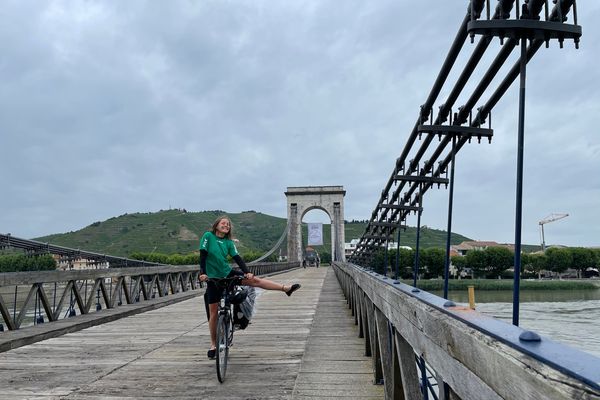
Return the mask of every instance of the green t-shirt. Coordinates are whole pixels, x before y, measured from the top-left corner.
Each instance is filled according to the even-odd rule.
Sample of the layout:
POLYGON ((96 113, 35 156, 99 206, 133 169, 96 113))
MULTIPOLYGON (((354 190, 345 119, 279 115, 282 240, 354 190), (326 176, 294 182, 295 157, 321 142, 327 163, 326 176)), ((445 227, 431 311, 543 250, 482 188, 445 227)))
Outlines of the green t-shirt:
POLYGON ((208 253, 206 261, 206 273, 209 278, 224 278, 230 273, 232 269, 228 261, 228 256, 235 257, 238 253, 233 241, 226 238, 220 238, 211 232, 205 232, 200 241, 200 250, 204 250, 208 253))

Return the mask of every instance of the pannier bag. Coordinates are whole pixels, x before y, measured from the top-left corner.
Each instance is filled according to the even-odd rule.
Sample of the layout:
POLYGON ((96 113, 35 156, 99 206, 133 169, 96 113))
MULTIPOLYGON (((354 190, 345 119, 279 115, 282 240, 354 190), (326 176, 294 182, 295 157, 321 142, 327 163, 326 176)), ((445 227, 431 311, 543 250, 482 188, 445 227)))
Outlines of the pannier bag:
POLYGON ((238 304, 234 304, 234 310, 233 314, 234 320, 234 325, 239 329, 245 329, 248 325, 254 314, 254 308, 256 296, 256 292, 254 287, 242 287, 246 294, 243 300, 238 304))

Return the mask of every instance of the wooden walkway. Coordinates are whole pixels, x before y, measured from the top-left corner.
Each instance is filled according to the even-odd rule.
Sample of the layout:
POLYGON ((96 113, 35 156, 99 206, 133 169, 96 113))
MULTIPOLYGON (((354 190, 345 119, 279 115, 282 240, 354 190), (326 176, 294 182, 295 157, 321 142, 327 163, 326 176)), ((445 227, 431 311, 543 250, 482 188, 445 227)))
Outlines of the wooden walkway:
POLYGON ((258 297, 257 314, 248 329, 236 333, 225 384, 217 382, 214 362, 205 357, 209 344, 209 335, 201 297, 12 350, 0 354, 0 399, 225 399, 383 399, 383 386, 372 384, 371 359, 364 356, 364 340, 358 338, 357 329, 332 270, 327 267, 302 269, 275 276, 274 280, 284 282, 301 282, 302 289, 289 298, 280 292, 264 291, 258 297))

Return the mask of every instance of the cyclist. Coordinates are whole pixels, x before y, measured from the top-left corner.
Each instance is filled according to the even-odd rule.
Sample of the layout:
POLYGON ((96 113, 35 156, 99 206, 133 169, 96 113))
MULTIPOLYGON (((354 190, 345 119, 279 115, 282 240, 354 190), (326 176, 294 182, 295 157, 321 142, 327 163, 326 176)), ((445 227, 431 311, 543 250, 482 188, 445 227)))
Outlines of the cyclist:
MULTIPOLYGON (((243 260, 239 255, 232 239, 232 225, 230 219, 226 216, 221 216, 214 222, 210 231, 205 232, 200 241, 200 266, 201 272, 199 278, 202 283, 210 278, 221 278, 237 276, 243 276, 242 284, 257 287, 268 290, 281 290, 289 296, 301 286, 300 284, 285 285, 254 276, 249 270, 243 260), (242 271, 233 270, 228 262, 227 256, 232 257, 242 271)), ((206 296, 209 306, 209 326, 211 338, 211 346, 207 354, 209 358, 215 358, 216 349, 216 331, 218 303, 222 294, 213 281, 208 281, 206 292, 206 296)))

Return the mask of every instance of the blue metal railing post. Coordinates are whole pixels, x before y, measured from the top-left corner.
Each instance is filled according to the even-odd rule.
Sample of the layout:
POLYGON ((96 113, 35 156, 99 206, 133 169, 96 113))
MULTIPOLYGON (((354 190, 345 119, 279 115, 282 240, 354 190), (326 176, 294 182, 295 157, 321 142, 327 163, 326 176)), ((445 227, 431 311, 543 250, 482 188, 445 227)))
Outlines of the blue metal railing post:
POLYGON ((96 311, 98 311, 102 309, 100 302, 100 290, 98 287, 97 292, 96 301, 96 311))
POLYGON ((523 169, 524 137, 525 94, 526 82, 527 46, 527 38, 521 38, 520 75, 519 106, 517 165, 516 197, 515 230, 514 271, 513 298, 513 311, 512 322, 514 326, 519 326, 519 299, 520 283, 521 261, 521 240, 522 216, 523 169))
POLYGON ((450 185, 449 190, 448 213, 447 233, 446 250, 445 264, 444 273, 444 282, 443 297, 448 300, 448 282, 449 278, 450 256, 450 244, 451 238, 452 220, 453 202, 453 198, 455 163, 455 157, 456 137, 454 134, 452 137, 451 161, 450 170, 450 185))
POLYGON ((424 358, 420 356, 419 359, 419 364, 421 375, 421 387, 423 395, 423 400, 427 400, 429 399, 429 395, 427 373, 424 358))

